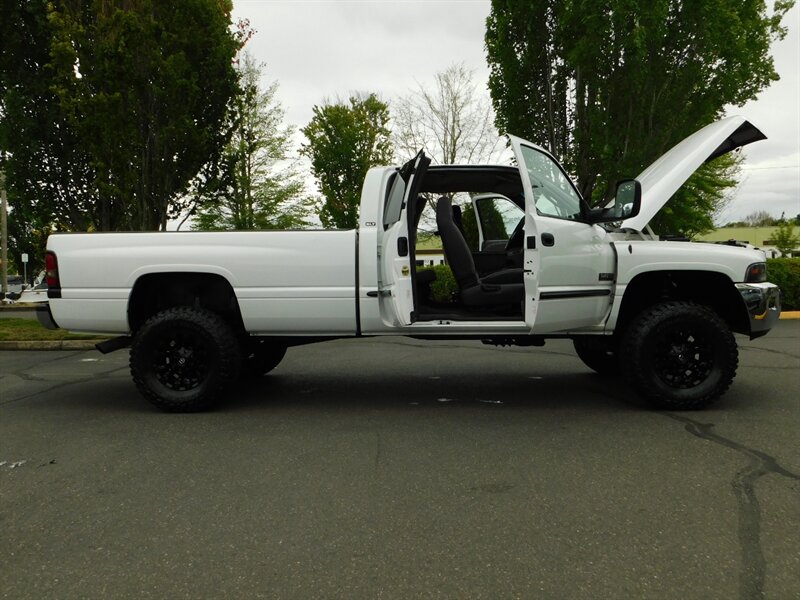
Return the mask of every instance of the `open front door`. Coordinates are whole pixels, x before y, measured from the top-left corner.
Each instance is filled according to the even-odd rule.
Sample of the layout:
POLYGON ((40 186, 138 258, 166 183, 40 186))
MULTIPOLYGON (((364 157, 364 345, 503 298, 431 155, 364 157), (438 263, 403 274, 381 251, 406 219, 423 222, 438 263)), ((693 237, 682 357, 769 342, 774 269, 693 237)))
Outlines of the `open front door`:
POLYGON ((523 278, 525 289, 524 317, 527 326, 533 329, 536 319, 540 300, 539 281, 539 275, 541 264, 541 258, 539 252, 540 243, 535 215, 534 195, 530 178, 528 176, 521 150, 522 139, 508 135, 519 168, 525 197, 524 231, 525 237, 523 245, 523 278))
POLYGON ((385 205, 383 223, 384 232, 378 247, 380 271, 379 286, 379 295, 381 303, 381 314, 387 316, 394 326, 410 325, 415 319, 414 306, 415 289, 414 285, 414 232, 412 228, 416 222, 414 212, 417 208, 417 198, 422 180, 430 161, 421 150, 416 157, 401 167, 393 182, 385 205))
POLYGON ((558 162, 545 150, 523 140, 511 137, 512 144, 520 170, 525 196, 525 210, 524 279, 526 290, 525 321, 534 334, 583 330, 601 327, 610 309, 614 286, 615 254, 604 229, 587 218, 588 208, 570 179, 558 162))

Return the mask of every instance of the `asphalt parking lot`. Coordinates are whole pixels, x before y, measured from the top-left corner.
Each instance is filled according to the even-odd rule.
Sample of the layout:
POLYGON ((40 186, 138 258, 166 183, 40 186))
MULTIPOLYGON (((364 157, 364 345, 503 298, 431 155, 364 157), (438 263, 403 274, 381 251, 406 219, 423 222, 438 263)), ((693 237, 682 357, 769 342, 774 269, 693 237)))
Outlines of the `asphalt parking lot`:
POLYGON ((424 342, 404 339, 340 341, 290 349, 285 361, 263 381, 235 389, 221 408, 206 414, 172 415, 156 412, 138 395, 128 375, 127 353, 0 351, 0 594, 4 598, 641 598, 798 598, 800 585, 800 321, 782 321, 767 337, 751 342, 741 338, 739 375, 728 394, 710 410, 690 413, 655 412, 642 407, 622 382, 594 375, 579 362, 568 342, 550 342, 542 349, 500 349, 469 342, 424 342))

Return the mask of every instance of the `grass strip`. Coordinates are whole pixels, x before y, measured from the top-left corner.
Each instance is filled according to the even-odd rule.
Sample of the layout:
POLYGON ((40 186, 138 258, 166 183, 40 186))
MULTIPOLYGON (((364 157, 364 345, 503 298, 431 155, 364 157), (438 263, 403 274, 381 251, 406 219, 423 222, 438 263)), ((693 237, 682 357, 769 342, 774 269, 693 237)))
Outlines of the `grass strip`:
POLYGON ((43 327, 38 321, 29 319, 17 318, 4 318, 0 320, 0 341, 45 341, 78 340, 104 339, 108 336, 97 335, 77 334, 60 329, 56 330, 49 330, 43 327))

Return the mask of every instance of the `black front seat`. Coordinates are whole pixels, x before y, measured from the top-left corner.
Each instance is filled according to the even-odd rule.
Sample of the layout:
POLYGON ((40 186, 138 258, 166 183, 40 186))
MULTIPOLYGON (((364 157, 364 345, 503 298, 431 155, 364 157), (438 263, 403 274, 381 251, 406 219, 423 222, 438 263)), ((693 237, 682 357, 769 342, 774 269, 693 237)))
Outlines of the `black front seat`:
POLYGON ((451 199, 442 197, 437 200, 436 215, 437 225, 441 238, 446 259, 450 266, 460 290, 460 296, 464 305, 470 307, 483 307, 521 304, 524 299, 523 269, 506 269, 480 278, 477 273, 471 251, 464 237, 454 221, 451 199))

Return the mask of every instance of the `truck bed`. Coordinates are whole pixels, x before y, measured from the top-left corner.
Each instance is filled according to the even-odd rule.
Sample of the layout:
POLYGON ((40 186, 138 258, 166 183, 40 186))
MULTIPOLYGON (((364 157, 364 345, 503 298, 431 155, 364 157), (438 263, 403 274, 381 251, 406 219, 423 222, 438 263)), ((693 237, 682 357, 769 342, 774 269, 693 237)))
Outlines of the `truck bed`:
POLYGON ((59 262, 61 297, 50 300, 52 314, 59 326, 70 330, 115 333, 128 333, 128 299, 137 280, 149 274, 207 273, 220 276, 229 283, 237 297, 245 328, 252 333, 264 332, 300 335, 351 334, 356 330, 356 232, 352 230, 333 231, 186 232, 61 234, 50 237, 49 249, 55 252, 59 262))

